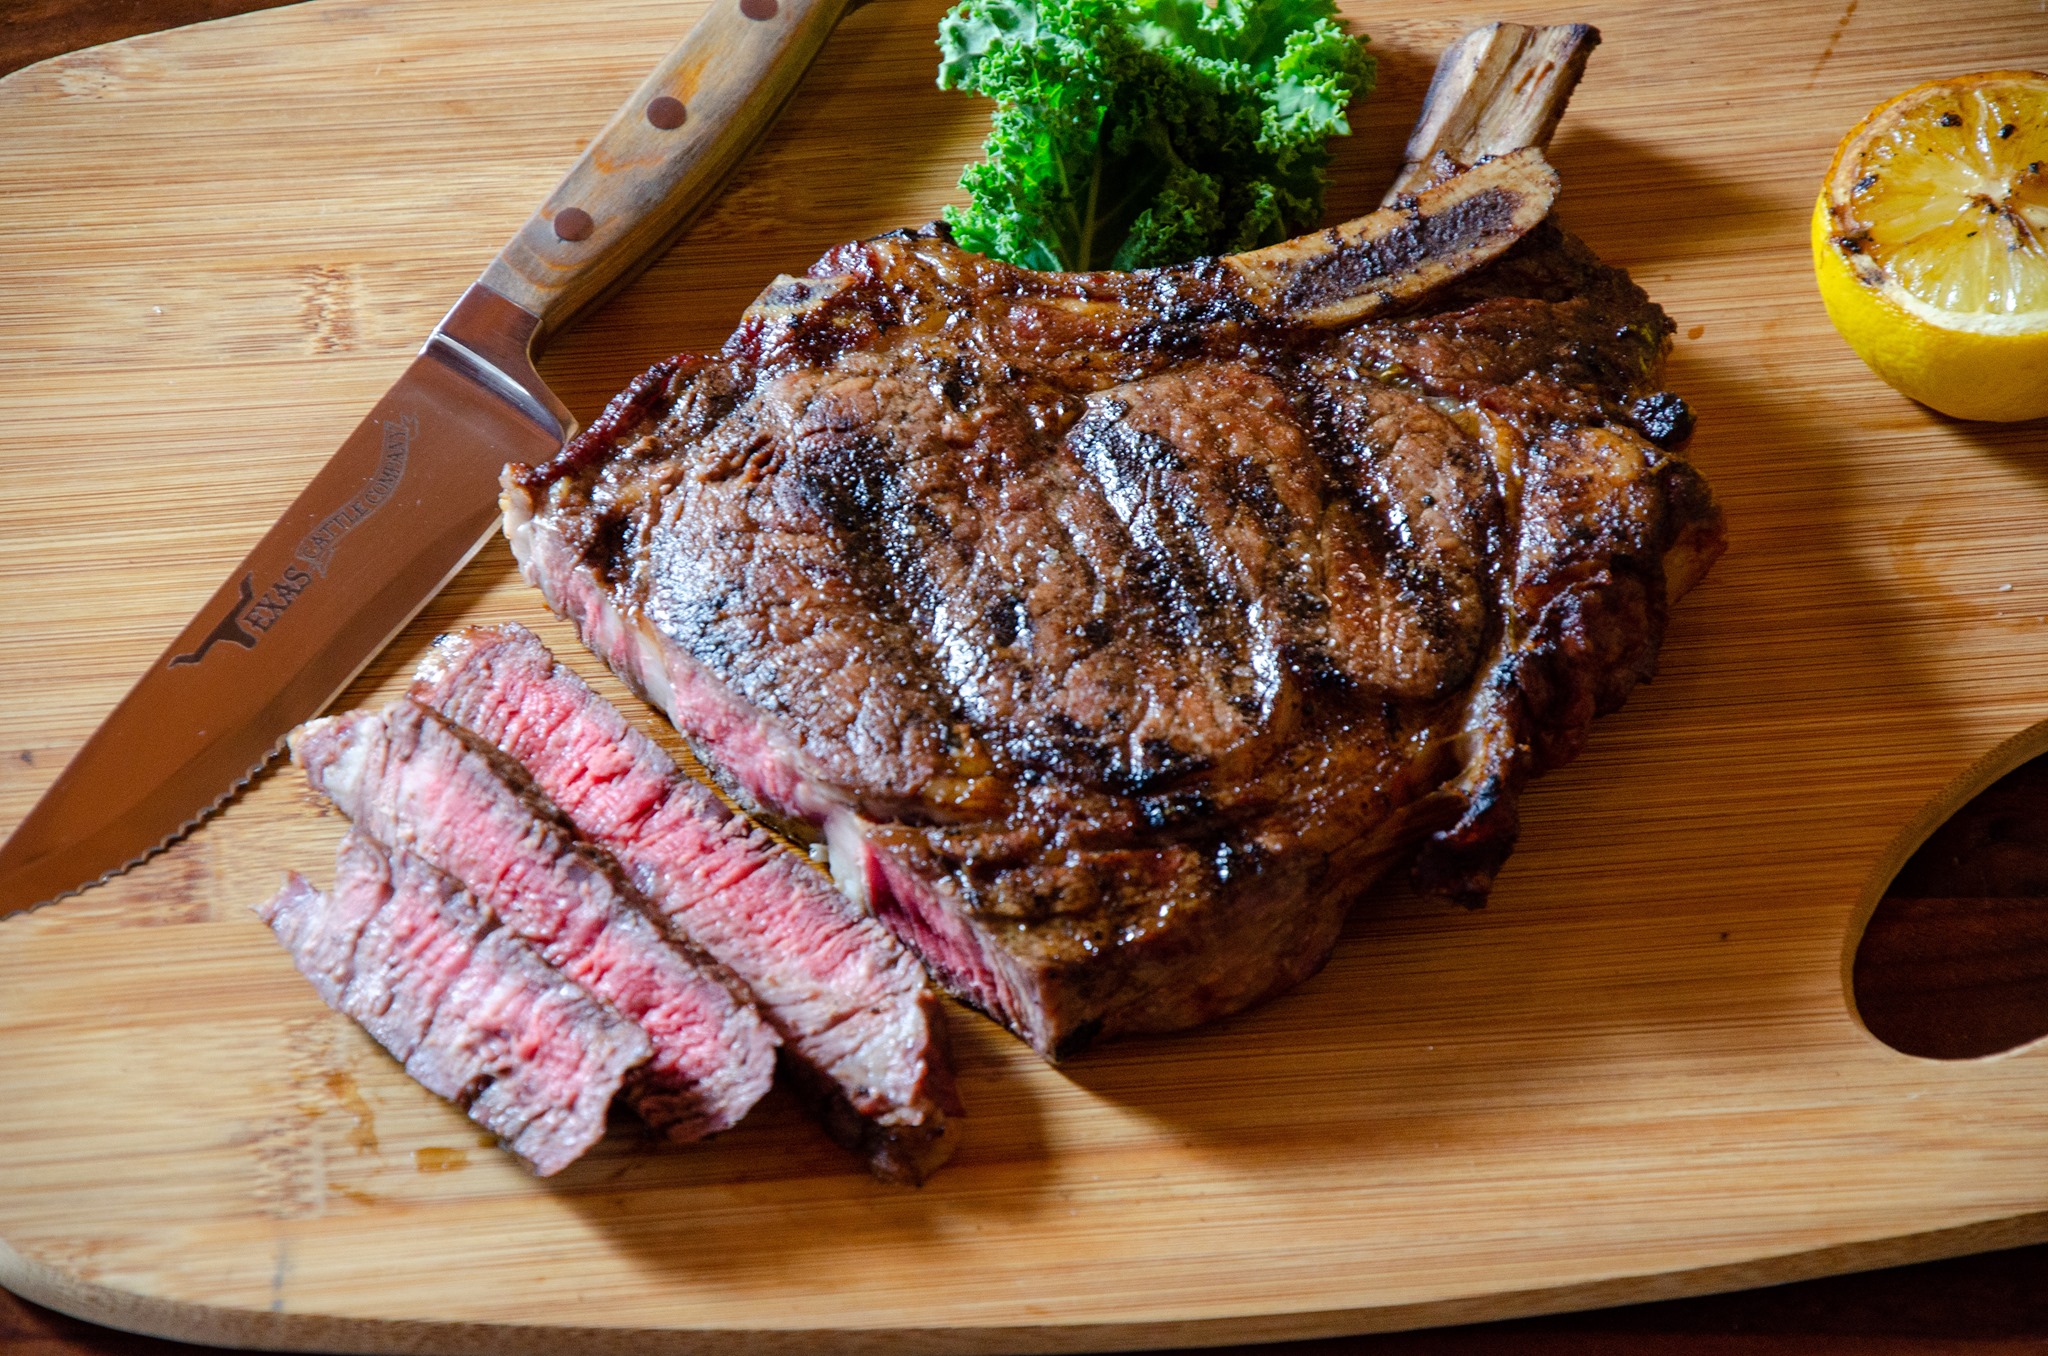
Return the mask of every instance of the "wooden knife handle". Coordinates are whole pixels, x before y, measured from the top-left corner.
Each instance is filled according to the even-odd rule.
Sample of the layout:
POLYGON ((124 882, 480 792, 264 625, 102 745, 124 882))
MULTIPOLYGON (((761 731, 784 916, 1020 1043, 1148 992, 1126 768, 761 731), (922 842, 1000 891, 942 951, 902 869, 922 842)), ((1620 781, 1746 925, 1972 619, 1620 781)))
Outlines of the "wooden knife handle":
POLYGON ((484 284, 539 317, 534 347, 659 255, 773 119, 838 21, 856 0, 714 0, 712 5, 598 134, 547 201, 503 249, 481 277, 484 284))

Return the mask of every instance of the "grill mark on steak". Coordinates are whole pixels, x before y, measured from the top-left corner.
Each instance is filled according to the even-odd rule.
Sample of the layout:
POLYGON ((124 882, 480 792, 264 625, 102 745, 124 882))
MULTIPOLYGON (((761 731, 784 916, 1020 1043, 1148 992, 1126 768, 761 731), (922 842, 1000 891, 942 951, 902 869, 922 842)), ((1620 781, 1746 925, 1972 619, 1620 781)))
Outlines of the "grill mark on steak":
POLYGON ((841 883, 920 952, 941 982, 1055 1056, 1102 1035, 1188 1026, 1254 1002, 1311 974, 1329 953, 1348 905, 1389 865, 1411 856, 1419 883, 1468 902, 1482 895, 1513 842, 1516 798, 1528 778, 1577 751, 1588 722, 1650 673, 1669 595, 1694 582, 1721 547, 1720 513, 1689 464, 1643 440, 1632 413, 1657 396, 1670 322, 1628 278, 1546 223, 1540 156, 1518 152, 1422 190, 1410 204, 1254 254, 1143 274, 1037 275, 962 253, 936 227, 840 247, 797 288, 772 287, 721 353, 677 386, 674 408, 711 377, 747 394, 708 429, 651 408, 640 450, 557 475, 508 479, 507 530, 525 572, 610 665, 660 704, 745 799, 823 834, 841 883), (889 517, 857 545, 798 492, 811 444, 794 431, 815 392, 844 390, 830 438, 861 437, 867 501, 889 517), (636 515, 641 546, 586 569, 575 551, 613 513, 636 515), (701 474, 764 430, 781 451, 755 481, 701 474), (677 622, 676 596, 718 598, 717 636, 677 622))
POLYGON ((1400 387, 1354 379, 1339 363, 1318 364, 1317 443, 1345 505, 1328 556, 1329 636, 1346 675, 1364 690, 1396 698, 1428 698, 1465 683, 1490 633, 1484 619, 1491 554, 1501 513, 1490 464, 1455 418, 1400 387))
POLYGON ((727 972, 685 940, 666 935, 644 899, 618 876, 613 862, 580 839, 517 763, 417 702, 403 698, 381 711, 358 711, 308 722, 291 733, 289 750, 313 787, 329 797, 366 837, 411 853, 462 884, 513 932, 532 943, 544 960, 637 1023, 653 1043, 653 1058, 628 1092, 634 1108, 651 1127, 678 1141, 695 1139, 734 1125, 769 1087, 777 1041, 727 972))
POLYGON ((275 897, 256 908, 328 1005, 359 1022, 423 1087, 457 1104, 544 1178, 560 1171, 602 1137, 611 1100, 653 1049, 641 1029, 567 979, 452 880, 408 852, 390 850, 353 831, 338 848, 334 888, 324 895, 293 872, 275 897))
MULTIPOLYGON (((1115 413, 1102 420, 1084 417, 1069 437, 1126 534, 1120 611, 1133 633, 1155 635, 1173 651, 1212 656, 1216 672, 1213 699, 1200 703, 1204 709, 1183 711, 1178 702, 1163 711, 1119 704, 1071 703, 1063 713, 1073 730, 1095 726, 1101 736, 1123 736, 1101 759, 1114 783, 1135 792, 1209 766, 1203 750, 1223 745, 1244 718, 1257 715, 1261 706, 1245 662, 1246 647, 1241 618, 1231 616, 1231 604, 1243 605, 1216 575, 1218 549, 1173 483, 1179 462, 1170 445, 1155 435, 1127 427, 1115 413)), ((1106 644, 1096 654, 1113 653, 1106 644)))
POLYGON ((516 758, 576 827, 611 854, 661 914, 744 981, 782 1040, 784 1054, 830 1133, 886 1180, 920 1183, 945 1160, 956 1145, 945 1112, 957 1110, 942 1015, 917 963, 885 929, 853 908, 823 877, 721 804, 707 789, 683 776, 663 751, 554 658, 529 630, 510 624, 443 636, 420 668, 411 695, 516 758))

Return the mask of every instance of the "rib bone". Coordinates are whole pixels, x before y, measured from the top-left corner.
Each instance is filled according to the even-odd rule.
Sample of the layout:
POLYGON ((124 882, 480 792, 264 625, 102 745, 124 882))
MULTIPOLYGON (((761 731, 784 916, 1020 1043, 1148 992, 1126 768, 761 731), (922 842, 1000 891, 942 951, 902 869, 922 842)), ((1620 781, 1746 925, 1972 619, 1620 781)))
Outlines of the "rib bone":
POLYGON ((1534 27, 1509 23, 1492 23, 1469 32, 1442 55, 1407 147, 1405 165, 1382 201, 1389 203, 1443 177, 1448 168, 1439 157, 1463 166, 1525 147, 1546 147, 1600 37, 1597 29, 1585 23, 1534 27))
MULTIPOLYGON (((1087 328, 1096 338, 1156 331, 1163 300, 1179 309, 1220 300, 1218 284, 1261 321, 1328 330, 1413 304, 1434 290, 1492 261, 1546 218, 1559 190, 1558 178, 1537 148, 1524 148, 1458 171, 1398 203, 1333 227, 1246 253, 1138 272, 1039 273, 989 261, 947 247, 934 249, 906 240, 905 246, 956 286, 986 287, 989 269, 1004 275, 1003 290, 1019 308, 1059 316, 1059 325, 1087 328)), ((809 277, 777 277, 746 313, 746 326, 763 334, 788 333, 839 306, 859 280, 827 270, 849 256, 843 250, 827 257, 809 277)), ((1212 329, 1221 334, 1243 321, 1219 321, 1212 329)), ((1105 354, 1118 345, 1104 341, 1105 354)))
POLYGON ((1259 309, 1274 318, 1317 327, 1337 327, 1410 301, 1492 260, 1544 219, 1556 199, 1559 180, 1538 149, 1528 147, 1481 164, 1417 194, 1405 204, 1389 207, 1323 231, 1223 259, 1259 309))

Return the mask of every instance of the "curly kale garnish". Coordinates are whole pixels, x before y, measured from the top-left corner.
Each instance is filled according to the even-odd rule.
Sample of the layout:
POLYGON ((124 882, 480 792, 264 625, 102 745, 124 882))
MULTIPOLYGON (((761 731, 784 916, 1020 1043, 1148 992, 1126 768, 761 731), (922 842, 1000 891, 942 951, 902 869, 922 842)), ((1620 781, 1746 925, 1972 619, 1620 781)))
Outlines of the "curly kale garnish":
POLYGON ((946 212, 956 240, 966 248, 1030 268, 1079 270, 1154 266, 1276 242, 1313 225, 1320 217, 1329 135, 1349 133, 1344 109, 1373 86, 1374 60, 1335 20, 1332 0, 1002 0, 964 0, 941 21, 939 84, 986 95, 997 103, 984 161, 968 166, 960 179, 973 201, 946 212))

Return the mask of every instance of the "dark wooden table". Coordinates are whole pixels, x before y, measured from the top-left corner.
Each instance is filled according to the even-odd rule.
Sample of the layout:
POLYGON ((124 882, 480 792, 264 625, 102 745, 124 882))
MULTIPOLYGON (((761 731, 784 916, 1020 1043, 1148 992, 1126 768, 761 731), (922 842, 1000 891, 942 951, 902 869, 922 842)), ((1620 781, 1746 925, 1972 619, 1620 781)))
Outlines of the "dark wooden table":
MULTIPOLYGON (((1978 1356, 2048 1353, 2048 1244, 1939 1262, 1726 1295, 1511 1322, 1375 1337, 1232 1350, 1245 1356, 1448 1356, 1456 1353, 1668 1353, 1672 1356, 1750 1356, 1763 1353, 1968 1353, 1978 1356)), ((1991 787, 1934 836, 1903 869, 1863 939, 1855 982, 1861 1012, 1874 1032, 1898 1049, 1933 1058, 1967 1058, 2003 1050, 2048 1032, 2048 759, 2042 759, 1991 787)), ((144 32, 270 7, 282 0, 0 0, 0 74, 60 53, 144 32)), ((122 1333, 59 1315, 0 1290, 0 1355, 16 1356, 187 1356, 209 1349, 122 1333)))

